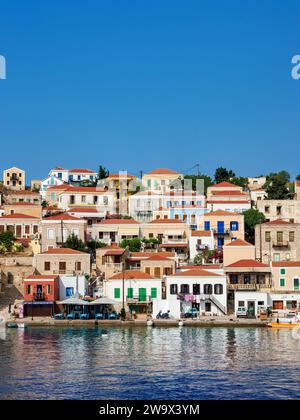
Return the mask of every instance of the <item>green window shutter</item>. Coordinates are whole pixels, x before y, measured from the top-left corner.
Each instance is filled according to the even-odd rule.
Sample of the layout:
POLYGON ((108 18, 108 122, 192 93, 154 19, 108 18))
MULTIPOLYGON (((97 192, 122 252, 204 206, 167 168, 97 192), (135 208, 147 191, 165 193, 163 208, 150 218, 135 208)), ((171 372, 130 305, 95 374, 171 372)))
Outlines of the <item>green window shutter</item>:
POLYGON ((116 299, 120 299, 121 293, 120 288, 115 288, 114 291, 114 298, 116 299))
POLYGON ((132 299, 133 297, 133 288, 128 288, 127 291, 127 298, 132 299))
POLYGON ((298 279, 294 279, 294 289, 295 291, 299 291, 300 287, 300 280, 298 279))
POLYGON ((286 270, 285 269, 281 269, 280 272, 281 275, 285 275, 286 274, 286 270))
POLYGON ((147 300, 147 290, 144 288, 140 288, 139 291, 139 301, 144 302, 148 301, 147 300))
POLYGON ((280 287, 285 287, 285 279, 280 279, 280 287))
POLYGON ((156 299, 157 297, 157 288, 151 288, 151 297, 152 299, 156 299))

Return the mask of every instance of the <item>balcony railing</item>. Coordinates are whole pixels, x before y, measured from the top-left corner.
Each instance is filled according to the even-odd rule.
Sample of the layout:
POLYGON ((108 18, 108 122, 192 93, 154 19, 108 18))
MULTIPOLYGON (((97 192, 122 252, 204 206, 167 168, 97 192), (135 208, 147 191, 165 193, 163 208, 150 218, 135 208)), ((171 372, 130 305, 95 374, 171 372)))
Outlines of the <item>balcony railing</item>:
POLYGON ((275 241, 273 244, 274 247, 281 248, 285 248, 289 247, 289 242, 285 241, 275 241))
POLYGON ((126 299, 126 301, 128 304, 143 303, 151 303, 152 301, 152 297, 150 296, 135 296, 131 297, 127 297, 126 299))
POLYGON ((229 229, 218 229, 214 228, 216 229, 212 229, 214 234, 217 235, 229 235, 231 234, 231 230, 229 229))
POLYGON ((188 242, 187 238, 163 238, 162 243, 163 244, 175 244, 173 245, 180 244, 188 244, 188 242))
POLYGON ((228 284, 228 289, 233 290, 253 290, 270 289, 271 287, 271 285, 267 284, 228 284))
POLYGON ((34 293, 33 296, 34 301, 44 301, 45 299, 45 294, 43 293, 34 293))

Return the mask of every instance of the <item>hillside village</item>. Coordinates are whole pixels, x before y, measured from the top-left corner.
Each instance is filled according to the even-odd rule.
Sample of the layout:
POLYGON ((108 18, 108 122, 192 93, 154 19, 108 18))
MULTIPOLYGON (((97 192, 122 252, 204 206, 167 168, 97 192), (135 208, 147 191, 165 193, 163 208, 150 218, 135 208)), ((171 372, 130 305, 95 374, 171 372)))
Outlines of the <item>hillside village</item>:
POLYGON ((194 183, 202 176, 188 176, 169 169, 156 169, 138 177, 123 171, 111 173, 103 168, 99 170, 53 168, 44 180, 31 180, 28 184, 25 170, 15 167, 4 171, 1 187, 0 232, 0 314, 7 319, 41 318, 68 319, 148 319, 158 314, 176 319, 189 318, 239 316, 255 319, 264 315, 294 313, 300 309, 300 181, 280 180, 274 173, 270 176, 241 179, 220 167, 214 180, 204 184, 204 191, 198 191, 194 183), (183 179, 193 180, 188 190, 183 179))

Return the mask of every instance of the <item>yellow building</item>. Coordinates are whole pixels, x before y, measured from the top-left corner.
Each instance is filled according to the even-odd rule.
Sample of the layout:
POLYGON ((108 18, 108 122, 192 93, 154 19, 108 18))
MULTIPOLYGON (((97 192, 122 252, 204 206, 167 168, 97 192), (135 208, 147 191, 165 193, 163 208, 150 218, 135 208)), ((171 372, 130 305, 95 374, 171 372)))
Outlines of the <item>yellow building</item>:
POLYGON ((244 240, 245 233, 244 224, 244 216, 241 214, 232 212, 228 212, 219 210, 219 211, 212 212, 204 214, 200 219, 200 223, 199 230, 213 231, 215 240, 215 248, 222 249, 224 245, 226 245, 234 240, 240 239, 244 240))
POLYGON ((180 189, 181 181, 184 177, 183 175, 175 171, 168 169, 164 168, 160 168, 152 171, 148 173, 143 176, 142 181, 144 188, 149 191, 153 191, 168 192, 172 187, 175 189, 180 189))
POLYGON ((26 184, 26 175, 24 170, 14 167, 4 171, 3 176, 3 184, 7 189, 18 190, 25 190, 26 184))

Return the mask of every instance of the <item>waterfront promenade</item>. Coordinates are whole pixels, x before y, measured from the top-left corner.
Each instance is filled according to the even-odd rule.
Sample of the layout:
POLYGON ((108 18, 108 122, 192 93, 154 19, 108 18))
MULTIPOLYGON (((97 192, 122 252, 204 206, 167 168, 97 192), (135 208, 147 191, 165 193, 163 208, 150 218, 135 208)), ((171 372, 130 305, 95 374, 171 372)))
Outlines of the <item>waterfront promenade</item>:
MULTIPOLYGON (((108 320, 99 321, 91 320, 75 320, 71 321, 65 320, 55 320, 51 318, 46 318, 42 317, 33 319, 29 318, 15 321, 18 324, 23 324, 34 327, 45 326, 59 327, 74 326, 78 327, 81 326, 92 327, 96 326, 115 327, 147 327, 147 320, 132 320, 134 321, 108 320)), ((220 327, 224 328, 237 327, 235 328, 244 327, 252 327, 263 328, 267 327, 267 324, 257 319, 241 319, 234 317, 225 316, 221 317, 205 317, 198 319, 188 319, 183 321, 183 327, 220 327)), ((153 320, 153 327, 178 327, 180 320, 175 319, 163 320, 153 320)))

